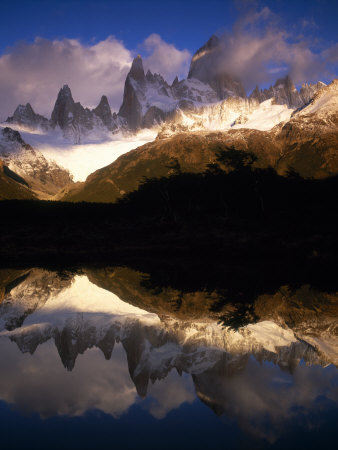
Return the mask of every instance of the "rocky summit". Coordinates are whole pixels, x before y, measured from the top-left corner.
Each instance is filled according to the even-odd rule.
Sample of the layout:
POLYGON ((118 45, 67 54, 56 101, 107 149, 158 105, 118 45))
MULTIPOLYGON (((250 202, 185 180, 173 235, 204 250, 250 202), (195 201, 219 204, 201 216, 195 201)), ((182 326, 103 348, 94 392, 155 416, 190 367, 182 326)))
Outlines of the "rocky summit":
POLYGON ((25 105, 19 105, 14 112, 13 116, 7 118, 7 123, 15 123, 17 124, 35 128, 40 127, 47 130, 49 123, 48 119, 40 115, 35 113, 29 102, 25 105))
MULTIPOLYGON (((135 57, 125 81, 123 100, 118 112, 112 112, 106 95, 102 95, 101 99, 97 107, 93 109, 86 108, 79 102, 75 102, 69 86, 65 84, 59 91, 50 120, 35 113, 29 103, 25 106, 19 105, 13 115, 7 119, 8 123, 46 130, 60 129, 65 138, 77 144, 84 143, 93 138, 107 138, 112 132, 134 133, 142 129, 163 126, 175 132, 217 129, 222 130, 229 129, 238 124, 242 125, 247 122, 247 116, 260 109, 263 103, 264 115, 270 118, 270 128, 284 120, 288 119, 294 110, 304 107, 325 84, 320 82, 312 84, 305 82, 298 91, 289 75, 279 79, 270 88, 260 89, 257 85, 250 95, 246 93, 240 78, 230 73, 230 68, 224 67, 223 59, 224 43, 214 34, 193 56, 191 62, 187 78, 180 81, 177 76, 171 84, 166 81, 161 74, 145 71, 141 55, 135 57), (277 106, 283 106, 290 111, 288 115, 284 112, 277 106), (268 112, 265 103, 269 100, 272 107, 268 112)), ((258 128, 256 123, 251 128, 258 128)))

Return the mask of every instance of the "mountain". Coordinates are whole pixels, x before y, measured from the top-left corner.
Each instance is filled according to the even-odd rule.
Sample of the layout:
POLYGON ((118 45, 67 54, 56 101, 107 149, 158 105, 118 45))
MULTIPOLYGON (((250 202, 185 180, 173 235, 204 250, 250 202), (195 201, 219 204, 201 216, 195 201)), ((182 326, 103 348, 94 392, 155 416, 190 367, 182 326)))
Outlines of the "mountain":
MULTIPOLYGON (((195 319, 152 314, 93 284, 81 273, 54 272, 38 269, 0 271, 0 294, 4 293, 0 309, 0 325, 1 349, 6 365, 1 372, 1 400, 26 413, 38 414, 45 419, 62 414, 77 417, 91 411, 101 411, 116 418, 127 412, 132 405, 140 405, 141 398, 149 397, 140 406, 159 420, 182 405, 186 408, 196 397, 217 415, 225 415, 256 438, 263 436, 269 444, 284 436, 285 426, 304 419, 304 414, 313 416, 311 425, 318 429, 318 414, 325 417, 328 408, 335 418, 336 371, 332 364, 337 364, 336 318, 337 314, 337 295, 331 295, 305 287, 293 290, 284 286, 274 294, 267 294, 254 305, 261 315, 256 322, 235 329, 221 324, 205 315, 195 319), (22 395, 22 372, 25 377, 25 389, 22 395)), ((124 272, 106 271, 107 284, 118 286, 138 302, 136 284, 130 286, 124 272)), ((161 303, 171 308, 169 297, 161 303)), ((193 310, 193 300, 186 310, 193 310)))
POLYGON ((172 163, 177 160, 183 172, 204 172, 208 164, 216 162, 216 150, 229 147, 254 153, 258 159, 256 167, 273 167, 282 175, 291 167, 303 177, 324 178, 338 173, 338 137, 337 133, 338 121, 337 105, 338 97, 338 79, 328 86, 321 89, 310 104, 294 114, 289 121, 275 126, 269 131, 238 128, 223 132, 190 132, 175 134, 169 137, 165 135, 128 153, 121 156, 110 165, 91 174, 84 183, 77 185, 75 189, 68 192, 62 199, 73 201, 97 201, 112 202, 138 187, 144 177, 157 177, 166 176, 172 173, 172 163))
MULTIPOLYGON (((257 311, 260 315, 256 322, 237 328, 225 327, 208 317, 207 311, 198 319, 172 317, 165 315, 159 316, 137 306, 137 296, 132 305, 112 293, 92 284, 85 275, 60 274, 39 269, 34 269, 22 275, 16 281, 12 280, 0 308, 1 337, 7 337, 16 343, 21 351, 33 354, 38 346, 53 338, 64 367, 70 371, 74 368, 78 355, 93 347, 100 348, 106 359, 110 359, 115 343, 121 342, 126 353, 130 375, 140 396, 145 396, 149 382, 165 378, 174 367, 180 373, 184 372, 196 375, 204 374, 221 364, 229 375, 242 372, 252 354, 259 361, 269 361, 292 373, 302 359, 308 364, 337 364, 335 320, 337 309, 337 298, 305 287, 293 293, 284 288, 273 296, 266 295, 263 299, 257 299, 257 311)), ((191 299, 187 313, 194 303, 191 299)), ((127 283, 124 292, 130 291, 127 283)), ((113 288, 114 281, 108 281, 113 288)))
POLYGON ((71 140, 75 143, 80 144, 83 138, 93 133, 95 134, 99 133, 103 134, 108 132, 108 128, 112 127, 113 120, 108 102, 101 101, 97 108, 92 111, 87 108, 84 108, 79 102, 75 103, 73 99, 71 91, 68 85, 64 85, 59 92, 52 113, 50 123, 52 128, 59 127, 63 132, 65 137, 71 140), (109 123, 107 127, 104 122, 109 123))
POLYGON ((0 302, 0 328, 11 330, 21 326, 26 318, 36 310, 44 306, 48 299, 52 298, 63 290, 71 286, 72 276, 64 272, 62 276, 57 273, 42 269, 34 268, 28 270, 14 271, 15 276, 10 277, 11 271, 5 271, 6 277, 1 276, 4 271, 0 270, 0 285, 3 289, 4 293, 3 298, 3 303, 0 302))
POLYGON ((112 115, 111 109, 109 105, 107 97, 103 94, 100 101, 98 106, 94 109, 92 111, 95 115, 101 119, 103 124, 107 127, 107 129, 114 132, 123 129, 127 127, 123 120, 114 113, 112 115))
POLYGON ((26 126, 33 129, 40 128, 46 130, 49 128, 49 123, 48 119, 40 115, 35 113, 29 102, 25 105, 19 105, 14 112, 13 116, 7 118, 6 123, 12 123, 21 125, 26 126))
POLYGON ((107 267, 103 269, 89 269, 85 271, 90 282, 115 294, 124 301, 158 315, 165 322, 181 322, 192 327, 192 322, 206 322, 206 317, 211 321, 222 320, 225 325, 230 326, 236 323, 238 328, 248 323, 267 322, 271 321, 284 329, 291 329, 297 338, 312 345, 319 351, 326 355, 334 364, 338 364, 338 330, 336 320, 338 309, 338 298, 336 293, 324 292, 306 285, 295 288, 287 286, 281 286, 273 293, 258 294, 251 302, 246 305, 233 299, 231 295, 227 299, 222 289, 187 291, 180 291, 169 286, 161 287, 145 283, 148 275, 125 267, 107 267), (221 295, 223 303, 219 302, 221 295), (244 323, 240 324, 240 317, 244 323))
POLYGON ((106 96, 102 96, 99 105, 92 110, 83 107, 80 102, 75 102, 70 89, 68 85, 64 85, 59 91, 51 116, 50 120, 36 113, 28 102, 26 106, 19 105, 12 116, 7 118, 6 123, 15 124, 26 127, 33 130, 40 129, 47 133, 52 133, 56 128, 61 130, 65 138, 79 145, 85 139, 105 137, 111 132, 125 127, 123 120, 112 113, 106 96))
POLYGON ((214 35, 193 55, 189 70, 188 79, 196 79, 211 86, 216 93, 219 100, 225 99, 229 97, 239 97, 246 98, 246 93, 240 80, 228 74, 223 66, 222 55, 223 48, 222 41, 215 35, 214 35))
POLYGON ((312 99, 316 92, 326 85, 321 82, 314 84, 303 84, 299 92, 298 91, 295 86, 289 75, 285 77, 277 80, 274 85, 267 89, 260 90, 258 86, 254 89, 249 98, 254 99, 261 103, 273 97, 275 104, 283 105, 284 104, 290 108, 297 109, 302 107, 308 103, 312 99))
POLYGON ((125 82, 123 100, 118 113, 112 113, 107 97, 103 95, 97 107, 93 109, 86 108, 74 101, 69 85, 64 85, 59 92, 50 120, 35 113, 29 103, 25 106, 19 105, 12 117, 7 118, 7 122, 22 125, 31 128, 40 128, 50 132, 54 129, 60 129, 66 138, 77 144, 96 139, 108 138, 111 132, 134 133, 145 128, 164 126, 167 134, 185 131, 214 130, 225 130, 246 123, 248 128, 267 129, 289 118, 294 110, 305 106, 319 89, 326 86, 322 83, 304 84, 298 92, 289 76, 280 79, 270 88, 262 90, 257 86, 248 97, 240 79, 229 72, 230 68, 224 67, 223 59, 224 43, 214 34, 192 57, 187 79, 180 80, 176 77, 171 85, 160 75, 149 70, 145 73, 142 59, 139 54, 133 61, 125 82), (257 120, 257 114, 265 117, 263 128, 257 120), (252 115, 255 119, 250 121, 252 115))
POLYGON ((174 117, 162 124, 160 132, 162 136, 169 136, 173 134, 181 132, 214 130, 216 131, 240 128, 247 128, 265 131, 269 130, 279 123, 289 120, 295 110, 305 106, 316 93, 326 85, 320 82, 315 84, 304 84, 298 92, 289 76, 277 81, 274 86, 264 90, 260 90, 257 86, 248 98, 246 95, 240 95, 234 91, 227 90, 228 96, 224 99, 215 103, 207 104, 187 110, 178 109, 174 117))
MULTIPOLYGON (((31 194, 27 194, 29 199, 37 196, 41 198, 46 198, 57 193, 62 188, 69 184, 72 184, 72 178, 69 172, 52 161, 45 158, 42 153, 25 143, 19 132, 8 127, 0 128, 0 158, 8 169, 15 173, 17 177, 21 179, 23 184, 31 190, 31 194)), ((17 197, 13 190, 9 198, 23 198, 21 196, 17 197)))
POLYGON ((160 74, 153 74, 149 69, 145 75, 141 56, 137 56, 132 63, 131 69, 127 76, 124 91, 123 102, 119 111, 119 116, 125 119, 128 126, 131 130, 135 130, 143 128, 149 128, 173 117, 177 109, 188 110, 200 106, 207 103, 212 103, 218 100, 216 94, 213 89, 209 86, 196 79, 178 81, 177 77, 170 86, 160 74))

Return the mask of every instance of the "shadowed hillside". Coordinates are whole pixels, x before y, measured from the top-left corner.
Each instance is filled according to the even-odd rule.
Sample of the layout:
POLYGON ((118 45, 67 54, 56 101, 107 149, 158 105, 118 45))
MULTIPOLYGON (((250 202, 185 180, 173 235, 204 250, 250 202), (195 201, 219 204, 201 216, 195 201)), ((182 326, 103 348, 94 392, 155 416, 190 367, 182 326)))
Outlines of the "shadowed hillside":
POLYGON ((115 204, 44 202, 1 202, 1 215, 7 219, 1 223, 1 234, 0 251, 3 257, 15 259, 35 257, 55 260, 69 258, 74 261, 101 260, 130 255, 184 256, 190 258, 197 255, 220 259, 267 258, 281 259, 298 258, 334 258, 337 250, 337 229, 338 219, 336 197, 338 178, 334 177, 321 180, 304 179, 291 169, 287 177, 280 176, 272 169, 254 169, 255 155, 245 152, 230 150, 225 151, 219 150, 215 156, 216 163, 210 164, 206 173, 182 173, 178 160, 171 164, 172 175, 168 177, 145 179, 137 191, 132 192, 115 204))

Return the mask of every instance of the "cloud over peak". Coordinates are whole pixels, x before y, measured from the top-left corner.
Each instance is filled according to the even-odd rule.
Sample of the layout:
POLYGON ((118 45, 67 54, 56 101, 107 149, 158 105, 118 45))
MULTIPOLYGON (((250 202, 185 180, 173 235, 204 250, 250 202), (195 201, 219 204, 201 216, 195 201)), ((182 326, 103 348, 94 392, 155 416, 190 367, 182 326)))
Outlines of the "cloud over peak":
POLYGON ((169 44, 162 39, 158 34, 151 34, 144 42, 141 46, 145 51, 147 55, 144 61, 145 69, 149 69, 153 72, 160 73, 168 82, 172 82, 176 76, 183 77, 187 74, 191 58, 191 53, 186 49, 182 50, 178 50, 173 44, 169 44))
MULTIPOLYGON (((102 94, 106 94, 113 110, 118 110, 122 101, 125 78, 130 68, 134 56, 133 52, 125 47, 123 43, 113 36, 109 36, 104 40, 87 46, 76 39, 48 40, 38 36, 33 43, 21 42, 10 48, 0 58, 0 120, 4 120, 8 115, 12 114, 18 104, 30 102, 35 111, 48 117, 50 116, 59 88, 65 84, 70 86, 75 101, 79 101, 86 107, 96 107, 102 94)), ((158 35, 152 34, 144 41, 143 48, 146 54, 145 65, 153 71, 160 72, 167 79, 186 72, 190 54, 187 50, 179 51, 174 45, 168 44, 158 35)))
POLYGON ((216 71, 224 71, 234 76, 241 78, 246 89, 250 90, 257 84, 273 83, 276 79, 289 73, 296 84, 308 81, 316 81, 321 77, 330 76, 327 58, 328 54, 333 60, 335 52, 333 48, 319 53, 315 53, 309 41, 295 33, 290 32, 281 26, 278 18, 267 6, 259 11, 253 9, 240 17, 233 26, 231 32, 225 32, 220 35, 220 49, 216 66, 216 71))
MULTIPOLYGON (((9 48, 0 58, 0 121, 12 114, 18 104, 30 102, 37 113, 50 117, 58 91, 65 83, 70 86, 75 100, 88 107, 95 107, 103 94, 107 95, 112 110, 117 111, 121 105, 125 79, 136 52, 127 48, 122 41, 113 36, 109 36, 105 39, 92 44, 84 44, 77 39, 48 40, 38 36, 33 43, 21 42, 9 48)), ((248 4, 250 8, 241 13, 231 30, 220 34, 220 48, 214 61, 207 70, 227 73, 241 79, 246 90, 250 91, 256 84, 263 85, 274 83, 277 78, 290 74, 296 84, 304 82, 323 80, 328 81, 337 75, 333 70, 337 68, 338 58, 338 44, 319 49, 317 45, 304 37, 305 31, 316 27, 315 22, 304 19, 300 24, 287 28, 281 24, 279 17, 267 7, 256 9, 251 8, 252 3, 241 0, 240 5, 248 4)), ((136 48, 137 52, 142 54, 145 68, 160 74, 170 83, 177 74, 181 79, 187 75, 192 54, 186 49, 178 49, 174 44, 165 42, 159 34, 151 34, 136 48)))

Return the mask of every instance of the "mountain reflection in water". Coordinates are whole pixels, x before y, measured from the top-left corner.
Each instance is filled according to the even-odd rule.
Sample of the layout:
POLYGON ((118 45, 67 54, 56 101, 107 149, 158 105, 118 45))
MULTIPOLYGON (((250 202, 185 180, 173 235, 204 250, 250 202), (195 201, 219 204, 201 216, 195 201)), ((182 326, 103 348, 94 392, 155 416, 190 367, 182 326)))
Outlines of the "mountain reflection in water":
POLYGON ((0 400, 15 407, 20 413, 37 414, 45 420, 56 416, 79 417, 92 410, 102 411, 115 419, 127 417, 131 407, 136 406, 154 418, 164 420, 173 411, 177 411, 185 405, 196 405, 199 399, 212 410, 216 421, 234 420, 244 434, 271 446, 283 437, 291 423, 302 423, 307 431, 319 428, 318 414, 337 413, 338 395, 338 326, 337 321, 338 295, 314 290, 307 285, 296 288, 281 287, 272 294, 262 294, 249 304, 239 305, 229 299, 221 302, 219 290, 181 291, 171 287, 151 287, 142 273, 123 267, 77 271, 77 273, 55 272, 41 269, 0 270, 0 353, 2 363, 0 369, 0 400))

